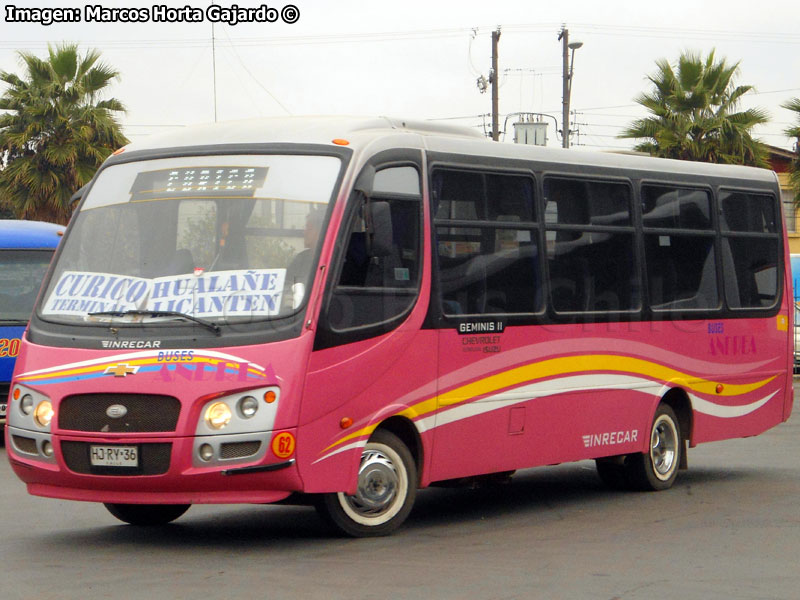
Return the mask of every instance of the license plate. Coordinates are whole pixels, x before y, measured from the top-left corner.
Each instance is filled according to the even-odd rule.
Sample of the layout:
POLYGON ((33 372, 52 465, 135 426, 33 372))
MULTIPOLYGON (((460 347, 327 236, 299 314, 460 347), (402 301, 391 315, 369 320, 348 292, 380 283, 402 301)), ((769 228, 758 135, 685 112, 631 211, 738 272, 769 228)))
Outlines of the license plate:
POLYGON ((106 446, 92 445, 90 448, 90 461, 92 466, 122 467, 135 468, 139 466, 138 460, 139 454, 137 446, 106 446))

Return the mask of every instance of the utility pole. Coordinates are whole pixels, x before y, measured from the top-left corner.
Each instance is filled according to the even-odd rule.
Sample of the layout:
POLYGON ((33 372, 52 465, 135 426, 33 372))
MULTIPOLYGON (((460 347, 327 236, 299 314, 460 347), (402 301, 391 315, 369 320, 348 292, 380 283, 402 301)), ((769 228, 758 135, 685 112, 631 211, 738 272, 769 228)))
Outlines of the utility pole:
POLYGON ((499 28, 492 32, 492 70, 490 76, 490 80, 492 87, 492 138, 495 142, 499 140, 499 96, 498 44, 501 33, 499 28))
POLYGON ((569 30, 563 25, 558 37, 562 44, 562 148, 569 148, 570 144, 570 125, 569 121, 571 89, 574 61, 574 52, 584 44, 580 42, 569 43, 569 30), (572 59, 570 62, 569 50, 572 50, 572 59))
POLYGON ((558 39, 562 41, 562 148, 569 148, 569 117, 570 99, 568 43, 569 34, 568 30, 563 25, 558 39))

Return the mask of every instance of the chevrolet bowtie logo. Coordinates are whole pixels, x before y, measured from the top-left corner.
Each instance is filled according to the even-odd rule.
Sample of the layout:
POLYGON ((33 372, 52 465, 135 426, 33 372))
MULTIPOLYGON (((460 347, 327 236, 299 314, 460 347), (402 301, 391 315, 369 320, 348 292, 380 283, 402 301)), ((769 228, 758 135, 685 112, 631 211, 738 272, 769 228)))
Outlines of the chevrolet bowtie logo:
POLYGON ((131 366, 126 363, 119 363, 119 364, 107 367, 104 372, 104 374, 111 374, 117 377, 124 377, 129 374, 136 374, 140 367, 138 366, 131 366))

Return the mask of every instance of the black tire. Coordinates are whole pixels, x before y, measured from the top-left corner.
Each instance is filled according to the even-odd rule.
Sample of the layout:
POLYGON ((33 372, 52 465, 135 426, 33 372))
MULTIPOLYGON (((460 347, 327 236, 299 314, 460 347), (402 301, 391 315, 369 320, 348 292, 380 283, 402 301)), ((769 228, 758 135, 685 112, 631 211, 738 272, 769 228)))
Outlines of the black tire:
POLYGON ((604 485, 613 490, 618 490, 622 491, 631 489, 631 485, 628 476, 625 465, 626 455, 607 457, 595 459, 597 472, 604 485))
POLYGON ((650 443, 648 452, 629 455, 625 462, 627 476, 633 488, 645 491, 658 491, 668 489, 672 486, 677 476, 682 457, 683 445, 679 422, 673 410, 669 405, 660 404, 656 412, 650 430, 650 443))
POLYGON ((182 515, 190 508, 190 504, 180 505, 158 504, 154 505, 144 504, 113 504, 107 503, 103 505, 113 516, 122 521, 129 524, 139 526, 157 526, 164 525, 176 519, 182 515))
POLYGON ((321 494, 315 506, 323 518, 339 532, 352 537, 373 537, 386 535, 394 531, 405 521, 411 510, 416 496, 417 484, 417 472, 415 463, 410 451, 398 437, 386 430, 377 430, 366 444, 362 454, 357 493, 352 496, 342 493, 321 494))

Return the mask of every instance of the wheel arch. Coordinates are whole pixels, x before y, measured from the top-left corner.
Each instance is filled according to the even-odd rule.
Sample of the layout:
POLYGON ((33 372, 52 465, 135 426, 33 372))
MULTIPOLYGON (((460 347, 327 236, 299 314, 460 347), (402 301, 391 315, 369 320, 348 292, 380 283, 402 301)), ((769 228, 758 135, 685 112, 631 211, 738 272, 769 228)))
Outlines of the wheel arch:
POLYGON ((404 417, 398 416, 393 416, 380 423, 374 431, 384 430, 388 431, 396 436, 404 443, 411 453, 415 463, 417 472, 417 486, 422 478, 423 465, 424 461, 424 450, 420 434, 412 421, 404 417))
POLYGON ((662 398, 661 402, 670 406, 675 413, 680 429, 683 447, 680 468, 684 469, 688 468, 687 447, 692 445, 694 420, 691 402, 686 391, 679 387, 674 387, 667 391, 662 398))
POLYGON ((661 401, 671 407, 677 416, 681 430, 681 434, 684 439, 691 441, 693 430, 693 411, 691 403, 687 393, 681 387, 675 387, 668 390, 663 396, 661 401))

